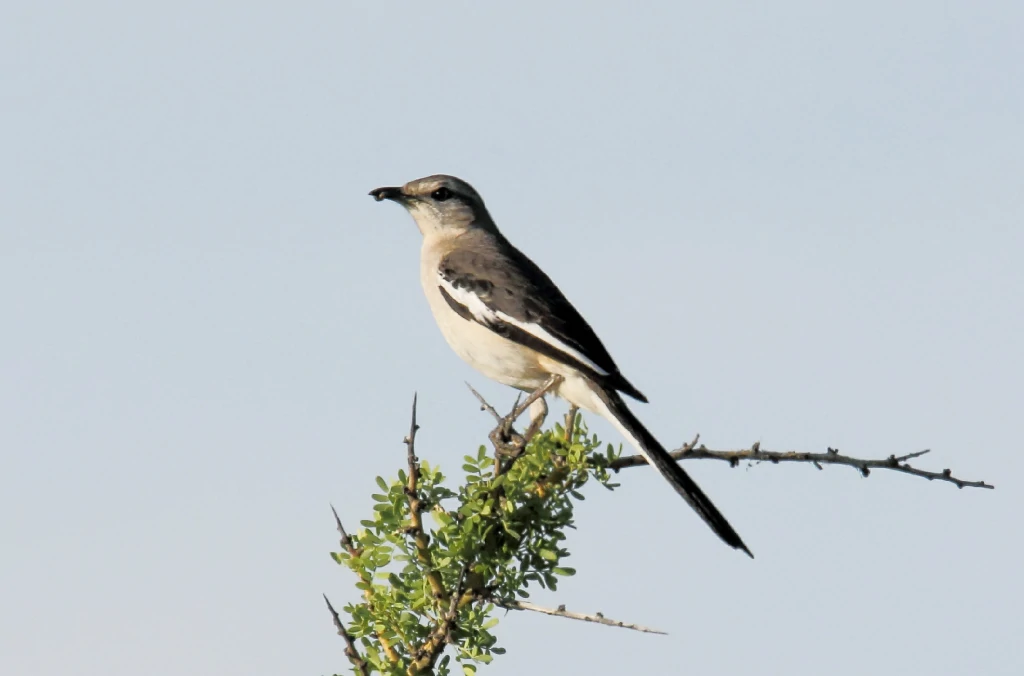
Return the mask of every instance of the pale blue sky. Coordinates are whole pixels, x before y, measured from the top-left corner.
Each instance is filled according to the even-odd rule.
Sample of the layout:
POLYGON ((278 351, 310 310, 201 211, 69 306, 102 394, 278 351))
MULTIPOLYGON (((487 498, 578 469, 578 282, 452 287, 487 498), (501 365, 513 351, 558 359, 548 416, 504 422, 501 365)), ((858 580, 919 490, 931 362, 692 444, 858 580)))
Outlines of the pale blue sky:
MULTIPOLYGON (((615 495, 592 489, 569 544, 578 576, 544 601, 664 628, 666 639, 521 613, 504 618, 498 632, 509 654, 483 673, 903 674, 1022 673, 1021 395, 1024 280, 1024 7, 1018 2, 591 3, 204 2, 6 3, 0 13, 0 672, 6 674, 330 674, 347 666, 319 594, 342 604, 356 597, 351 577, 327 557, 337 546, 329 502, 353 525, 370 512, 374 476, 398 470, 413 391, 420 395, 420 454, 454 471, 490 427, 462 383, 467 379, 503 408, 515 394, 476 375, 450 352, 429 316, 416 276, 419 236, 407 214, 368 198, 367 190, 437 172, 458 174, 478 187, 506 234, 548 271, 599 332, 627 376, 652 399, 637 412, 668 445, 700 433, 709 446, 823 450, 828 445, 871 457, 934 448, 920 464, 994 482, 997 491, 962 490, 900 475, 798 466, 736 469, 699 462, 688 467, 757 554, 755 562, 721 545, 652 470, 629 470, 615 495)), ((618 444, 612 428, 594 421, 595 432, 618 444)))

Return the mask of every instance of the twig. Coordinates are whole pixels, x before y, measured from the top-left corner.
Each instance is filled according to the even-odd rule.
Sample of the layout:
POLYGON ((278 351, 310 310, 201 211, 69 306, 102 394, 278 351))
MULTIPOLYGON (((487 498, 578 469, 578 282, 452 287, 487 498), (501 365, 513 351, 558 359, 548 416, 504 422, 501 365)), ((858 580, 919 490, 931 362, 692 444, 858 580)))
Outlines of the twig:
POLYGON ((490 413, 495 419, 495 421, 500 423, 502 421, 502 417, 491 404, 490 405, 478 391, 474 389, 470 383, 466 382, 465 384, 481 404, 481 409, 490 413))
POLYGON ((332 616, 334 624, 337 629, 338 634, 343 638, 346 644, 345 654, 358 671, 363 676, 369 676, 369 672, 367 662, 361 656, 356 648, 352 637, 346 629, 339 616, 324 593, 323 597, 332 616))
POLYGON ((351 538, 347 533, 343 525, 333 504, 331 504, 331 510, 336 522, 336 527, 340 534, 340 545, 355 558, 361 554, 361 550, 356 550, 353 545, 351 538))
MULTIPOLYGON (((995 487, 983 481, 967 481, 953 476, 950 469, 934 472, 913 467, 906 461, 928 454, 930 449, 899 456, 891 455, 885 459, 864 459, 843 455, 836 449, 830 448, 824 453, 816 453, 796 451, 761 451, 759 442, 754 444, 749 449, 726 451, 708 450, 703 444, 695 448, 699 435, 693 441, 674 451, 670 454, 675 460, 710 459, 725 461, 735 468, 742 461, 781 463, 786 462, 804 462, 814 464, 819 470, 824 465, 844 465, 857 468, 864 477, 869 476, 871 469, 887 469, 927 479, 950 482, 960 488, 971 487, 991 489, 995 487)), ((609 468, 615 470, 648 464, 642 455, 632 455, 619 458, 609 463, 609 468)))
POLYGON ((533 611, 548 615, 596 623, 608 626, 623 628, 645 633, 666 635, 666 632, 636 624, 619 621, 604 617, 601 613, 590 614, 567 611, 563 605, 555 609, 543 607, 532 603, 510 599, 502 599, 490 598, 489 600, 497 606, 510 610, 533 611))
POLYGON ((439 657, 443 652, 446 644, 454 642, 451 632, 456 628, 456 620, 464 590, 464 582, 470 565, 468 561, 462 568, 457 582, 450 599, 449 606, 447 610, 422 646, 416 650, 407 672, 408 676, 414 676, 425 672, 430 673, 439 657))
MULTIPOLYGON (((335 508, 331 505, 332 512, 336 522, 336 526, 341 536, 341 545, 349 554, 353 558, 359 558, 364 551, 355 547, 350 537, 343 526, 335 508)), ((388 639, 375 632, 371 635, 379 641, 387 659, 392 663, 396 663, 401 659, 388 639)), ((367 606, 372 606, 373 597, 372 588, 372 577, 364 571, 359 573, 360 580, 365 584, 364 595, 367 606)))
POLYGON ((427 570, 426 577, 431 587, 434 597, 442 601, 447 599, 440 575, 432 566, 429 547, 429 537, 422 526, 422 513, 424 505, 417 488, 420 472, 420 467, 415 451, 415 441, 416 433, 419 428, 417 422, 417 396, 414 394, 409 435, 404 439, 407 449, 408 475, 404 491, 409 503, 410 524, 406 531, 413 539, 417 553, 417 560, 427 570))

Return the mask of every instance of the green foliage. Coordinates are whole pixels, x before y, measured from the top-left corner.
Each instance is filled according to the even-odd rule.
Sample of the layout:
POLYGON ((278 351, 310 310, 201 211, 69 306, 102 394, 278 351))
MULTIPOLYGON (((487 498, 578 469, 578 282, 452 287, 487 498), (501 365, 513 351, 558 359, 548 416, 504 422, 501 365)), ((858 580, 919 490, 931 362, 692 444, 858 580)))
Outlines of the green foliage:
POLYGON ((463 460, 464 482, 457 490, 450 489, 439 467, 421 461, 413 483, 404 469, 391 481, 378 477, 372 518, 361 521, 361 529, 352 535, 344 551, 332 554, 334 560, 355 572, 363 601, 345 606, 352 619, 347 629, 370 671, 385 674, 452 673, 451 655, 441 655, 449 642, 465 675, 503 653, 493 632, 498 620, 494 612, 504 599, 528 598, 531 585, 556 590, 560 577, 573 575, 575 570, 562 562, 570 555, 564 544, 567 529, 573 528, 574 502, 585 499, 580 491, 592 478, 609 489, 614 488, 607 466, 617 455, 610 445, 602 452, 596 436, 589 436, 581 417, 577 417, 570 442, 561 424, 536 435, 514 459, 490 455, 484 445, 463 460), (431 518, 422 520, 422 534, 417 525, 420 511, 431 518))

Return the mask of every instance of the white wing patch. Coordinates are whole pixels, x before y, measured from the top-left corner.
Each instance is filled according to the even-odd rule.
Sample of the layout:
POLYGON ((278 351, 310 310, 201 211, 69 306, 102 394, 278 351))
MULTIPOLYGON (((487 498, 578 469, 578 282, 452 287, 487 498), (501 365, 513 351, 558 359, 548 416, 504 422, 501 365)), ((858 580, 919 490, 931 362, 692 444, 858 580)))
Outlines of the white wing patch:
POLYGON ((499 319, 498 314, 486 305, 481 298, 471 291, 463 288, 458 288, 451 284, 439 271, 438 278, 440 286, 455 300, 468 309, 475 319, 482 324, 486 325, 499 319))
POLYGON ((569 356, 601 376, 609 376, 609 372, 599 366, 581 352, 567 344, 550 333, 542 326, 536 323, 520 321, 502 312, 493 310, 478 296, 468 289, 455 287, 439 272, 438 278, 440 286, 456 301, 468 309, 475 319, 480 323, 486 325, 499 321, 516 327, 524 331, 569 356))

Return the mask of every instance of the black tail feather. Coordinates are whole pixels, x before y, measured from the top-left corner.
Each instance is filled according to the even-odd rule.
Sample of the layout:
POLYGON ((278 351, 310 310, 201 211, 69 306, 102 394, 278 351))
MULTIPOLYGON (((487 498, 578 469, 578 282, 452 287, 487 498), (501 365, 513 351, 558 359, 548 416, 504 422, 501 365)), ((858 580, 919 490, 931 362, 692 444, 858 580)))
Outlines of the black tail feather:
POLYGON ((701 489, 627 407, 619 394, 613 391, 603 390, 600 395, 605 404, 623 427, 635 438, 642 448, 647 459, 726 544, 743 551, 753 559, 753 555, 733 528, 701 489))

